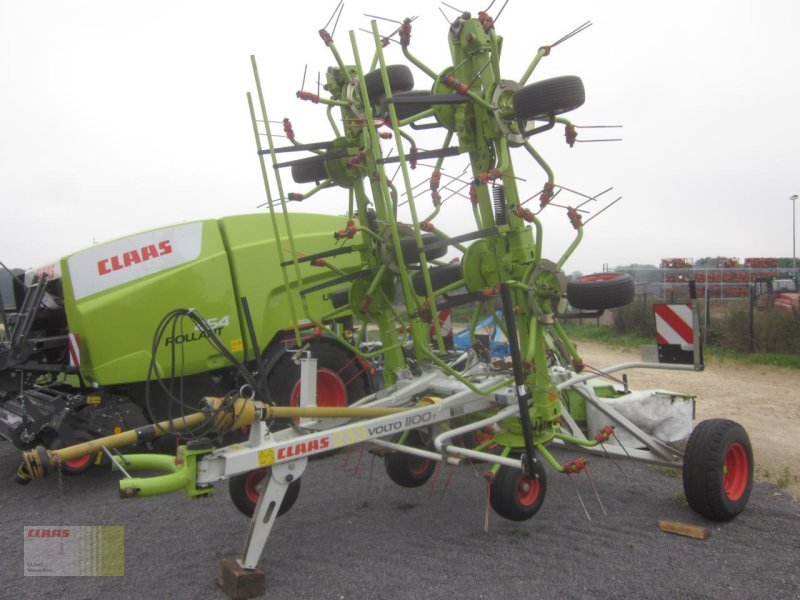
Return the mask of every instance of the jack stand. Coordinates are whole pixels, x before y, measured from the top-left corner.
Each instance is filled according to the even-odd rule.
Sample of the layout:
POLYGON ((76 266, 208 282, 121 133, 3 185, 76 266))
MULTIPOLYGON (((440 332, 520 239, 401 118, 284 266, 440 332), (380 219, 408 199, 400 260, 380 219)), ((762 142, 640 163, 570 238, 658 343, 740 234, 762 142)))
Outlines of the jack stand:
POLYGON ((252 517, 240 559, 224 559, 220 561, 217 582, 232 600, 243 600, 263 595, 265 591, 265 573, 256 567, 278 514, 279 509, 290 483, 301 476, 307 464, 307 458, 302 458, 295 461, 275 465, 271 467, 268 483, 262 491, 252 517))

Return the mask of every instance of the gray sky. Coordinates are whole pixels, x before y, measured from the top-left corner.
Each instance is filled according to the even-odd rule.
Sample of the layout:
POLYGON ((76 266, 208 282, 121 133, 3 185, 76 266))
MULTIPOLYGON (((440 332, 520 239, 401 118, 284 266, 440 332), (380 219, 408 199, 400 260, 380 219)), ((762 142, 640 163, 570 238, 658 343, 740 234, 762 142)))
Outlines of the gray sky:
MULTIPOLYGON (((153 1, 124 2, 105 0, 16 2, 0 0, 0 204, 4 210, 0 257, 8 266, 34 266, 97 242, 176 222, 254 211, 265 199, 244 93, 254 89, 248 55, 257 56, 271 120, 290 116, 300 142, 321 141, 333 137, 321 108, 294 98, 308 63, 307 90, 316 91, 316 76, 333 62, 317 33, 335 8, 336 1, 255 2, 153 1)), ((588 272, 631 262, 656 263, 661 257, 747 256, 790 256, 792 252, 791 194, 800 193, 796 142, 800 128, 800 40, 800 4, 794 0, 679 0, 657 3, 632 0, 552 2, 510 0, 496 27, 505 40, 501 65, 504 78, 518 80, 539 46, 552 42, 589 19, 595 24, 545 57, 531 80, 565 74, 581 75, 586 88, 587 104, 568 115, 577 125, 623 124, 623 130, 581 130, 579 140, 621 134, 623 143, 565 145, 562 127, 531 139, 556 172, 556 183, 590 195, 614 187, 593 210, 622 195, 623 199, 587 226, 583 243, 564 270, 588 272)), ((347 0, 334 38, 347 63, 352 55, 348 31, 370 27, 365 12, 396 19, 415 15, 411 51, 437 72, 449 65, 445 20, 434 2, 370 3, 347 0)), ((573 236, 563 210, 549 207, 543 214, 546 255, 557 260, 573 236)), ((456 197, 446 202, 438 227, 455 235, 471 229, 469 201, 456 197)), ((544 175, 522 149, 513 154, 526 198, 542 186, 544 175)), ((341 189, 294 207, 305 212, 346 213, 347 192, 341 189)), ((364 62, 372 56, 371 37, 358 31, 356 36, 364 62)), ((486 6, 455 0, 449 3, 475 13, 486 6)), ((403 62, 398 44, 389 49, 389 62, 403 62)), ((423 214, 431 207, 427 193, 417 199, 423 214)), ((416 72, 416 88, 430 87, 425 75, 416 72)), ((389 34, 392 24, 381 22, 381 31, 389 34)), ((564 193, 559 202, 578 202, 564 193)), ((290 182, 287 191, 303 191, 290 182)))

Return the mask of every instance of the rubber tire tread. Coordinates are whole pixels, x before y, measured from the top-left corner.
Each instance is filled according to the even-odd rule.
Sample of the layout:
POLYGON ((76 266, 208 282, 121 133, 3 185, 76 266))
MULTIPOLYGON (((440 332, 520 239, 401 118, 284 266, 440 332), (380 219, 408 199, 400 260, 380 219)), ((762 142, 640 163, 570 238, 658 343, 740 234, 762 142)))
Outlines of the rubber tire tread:
POLYGON ((322 156, 319 160, 295 164, 291 168, 291 174, 295 183, 300 184, 324 181, 329 178, 325 165, 325 160, 322 156))
POLYGON ((545 468, 540 461, 535 461, 534 466, 534 474, 539 476, 539 495, 531 506, 526 506, 519 503, 516 490, 518 478, 523 475, 520 469, 503 466, 499 469, 490 488, 490 503, 494 511, 503 518, 514 521, 523 521, 532 518, 541 508, 545 499, 547 488, 547 480, 545 468))
POLYGON ((730 521, 744 510, 748 501, 752 488, 754 465, 752 447, 748 436, 743 427, 734 421, 725 419, 711 419, 700 422, 689 437, 684 457, 683 472, 683 482, 685 495, 690 507, 701 516, 713 521, 730 521), (734 501, 727 497, 723 485, 723 463, 729 447, 738 442, 746 449, 749 463, 748 481, 744 492, 738 500, 734 501))
POLYGON ((580 107, 585 101, 585 90, 581 79, 577 76, 567 75, 538 81, 525 86, 514 93, 513 98, 513 106, 516 117, 523 120, 534 119, 546 119, 552 116, 562 114, 580 107))
POLYGON ((567 298, 571 306, 576 309, 589 310, 598 310, 622 307, 632 302, 635 295, 635 283, 629 274, 619 274, 614 279, 593 281, 572 281, 567 283, 567 298))
MULTIPOLYGON (((398 485, 408 488, 415 488, 424 485, 431 477, 435 471, 437 465, 433 460, 425 459, 402 452, 394 452, 386 455, 385 460, 385 466, 387 474, 392 481, 398 485), (427 460, 428 464, 425 471, 421 474, 413 473, 411 467, 412 461, 417 461, 420 460, 427 460)), ((425 446, 418 431, 410 430, 406 440, 405 445, 421 449, 425 446)))
MULTIPOLYGON (((448 247, 443 244, 432 249, 427 248, 432 242, 436 242, 440 240, 439 236, 431 233, 425 233, 421 235, 423 247, 425 248, 425 255, 427 260, 434 260, 442 257, 447 254, 448 247)), ((399 240, 403 260, 405 264, 416 264, 420 262, 417 248, 416 237, 407 237, 399 240)))
MULTIPOLYGON (((245 490, 247 478, 251 475, 252 471, 234 476, 230 478, 228 488, 230 497, 237 510, 250 519, 253 514, 256 506, 249 498, 245 490)), ((287 490, 281 503, 277 516, 279 517, 286 513, 293 507, 300 493, 301 479, 299 478, 290 482, 287 490)), ((269 472, 265 476, 270 476, 269 472)), ((269 471, 268 467, 265 470, 269 471)))
MULTIPOLYGON (((461 263, 456 263, 434 267, 429 269, 429 274, 433 290, 436 290, 451 284, 463 278, 462 267, 461 263)), ((412 276, 412 285, 415 292, 418 296, 425 296, 426 294, 423 272, 419 271, 412 276)))
MULTIPOLYGON (((394 93, 412 91, 414 84, 413 74, 408 66, 400 64, 386 66, 390 90, 394 93)), ((368 97, 371 105, 376 105, 381 98, 385 96, 382 74, 379 68, 364 75, 364 81, 368 97)))

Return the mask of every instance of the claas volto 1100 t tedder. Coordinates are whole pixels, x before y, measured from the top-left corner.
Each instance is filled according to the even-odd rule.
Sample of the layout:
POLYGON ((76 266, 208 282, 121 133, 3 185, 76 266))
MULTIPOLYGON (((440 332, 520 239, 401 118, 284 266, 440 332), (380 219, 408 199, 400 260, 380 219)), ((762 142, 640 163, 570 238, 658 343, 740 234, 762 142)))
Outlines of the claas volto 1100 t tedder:
MULTIPOLYGON (((324 140, 301 144, 287 119, 282 128, 290 143, 277 148, 254 57, 252 61, 257 93, 248 99, 270 216, 249 220, 245 246, 259 244, 257 261, 237 262, 238 237, 227 230, 236 220, 194 225, 205 236, 221 236, 218 260, 231 287, 227 302, 203 307, 203 318, 163 320, 153 344, 139 337, 129 343, 115 334, 108 348, 123 342, 130 351, 98 364, 92 335, 107 336, 125 310, 135 310, 136 295, 98 287, 105 277, 123 278, 126 269, 144 269, 145 262, 125 267, 125 248, 88 256, 93 276, 76 287, 69 256, 62 265, 63 297, 81 290, 72 308, 66 303, 70 331, 80 333, 83 354, 92 349, 92 371, 80 369, 82 385, 107 384, 103 377, 159 379, 167 407, 179 399, 170 384, 182 373, 201 373, 209 380, 195 413, 182 406, 179 417, 59 450, 38 446, 25 452, 18 476, 23 482, 38 478, 81 456, 182 431, 181 440, 198 433, 174 455, 130 454, 112 457, 113 467, 124 473, 119 492, 126 498, 182 490, 193 497, 212 493, 214 483, 227 480, 234 503, 252 519, 241 557, 221 562, 220 581, 231 596, 243 597, 248 584, 264 585, 257 564, 277 516, 292 508, 309 457, 362 442, 384 457, 387 475, 402 487, 425 485, 439 463, 486 462, 491 507, 504 518, 520 521, 531 518, 543 505, 549 475, 581 473, 588 463, 580 456, 561 463, 551 451, 556 445, 591 454, 626 457, 681 468, 688 504, 707 519, 731 520, 745 508, 752 484, 753 456, 746 432, 733 421, 712 418, 691 429, 693 397, 665 391, 634 392, 603 377, 637 367, 702 370, 702 360, 693 305, 659 307, 659 363, 626 363, 595 372, 588 369, 560 323, 580 310, 596 314, 632 301, 635 289, 629 276, 605 273, 569 283, 562 268, 583 238, 585 208, 552 201, 562 186, 531 140, 563 125, 568 144, 576 141, 576 126, 563 115, 585 103, 580 77, 532 78, 538 63, 562 41, 540 48, 519 80, 504 79, 500 70, 502 41, 489 12, 476 15, 458 12, 445 30, 451 60, 435 69, 411 53, 413 19, 406 19, 387 37, 371 21, 372 57, 364 63, 354 32, 349 35, 351 58, 347 63, 326 27, 319 34, 333 56, 319 95, 301 89, 296 96, 326 109, 333 134, 324 140), (329 188, 342 188, 341 216, 310 223, 287 206, 329 188), (451 189, 464 178, 464 200, 475 220, 468 232, 450 236, 442 219, 445 188, 451 189), (561 214, 574 226, 575 238, 555 261, 543 256, 544 218, 561 214), (442 314, 465 306, 472 348, 453 352, 445 341, 442 314), (491 359, 480 342, 478 324, 490 314, 509 342, 510 357, 491 359), (671 407, 673 427, 645 428, 631 407, 671 407), (411 172, 423 165, 432 202, 425 215, 411 172), (278 361, 299 371, 300 384, 269 369, 274 345, 285 348, 278 361), (380 356, 383 388, 373 392, 361 369, 380 356), (246 439, 223 446, 217 436, 250 426, 246 439), (520 179, 512 155, 531 157, 535 169, 520 179), (189 355, 206 342, 187 342, 196 336, 215 341, 220 353, 189 355), (544 181, 527 201, 520 188, 538 172, 544 181), (435 146, 417 144, 423 134, 443 133, 435 146), (134 477, 140 468, 165 470, 159 477, 134 477), (283 172, 306 190, 287 192, 283 172), (265 352, 253 351, 262 337, 271 340, 265 352), (463 176, 449 164, 469 160, 463 176), (339 363, 350 353, 352 376, 339 363), (227 378, 209 367, 230 368, 227 378), (289 337, 279 331, 285 324, 294 327, 289 337)), ((215 277, 193 279, 189 262, 142 275, 141 284, 186 273, 174 297, 153 307, 152 313, 168 313, 180 301, 191 307, 223 287, 215 277)))

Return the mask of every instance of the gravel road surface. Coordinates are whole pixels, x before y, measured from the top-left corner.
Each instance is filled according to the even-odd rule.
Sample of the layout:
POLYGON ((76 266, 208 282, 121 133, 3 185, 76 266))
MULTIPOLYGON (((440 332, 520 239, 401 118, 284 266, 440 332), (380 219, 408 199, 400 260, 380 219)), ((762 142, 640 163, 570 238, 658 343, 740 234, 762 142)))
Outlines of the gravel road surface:
MULTIPOLYGON (((533 520, 521 523, 504 521, 492 513, 488 534, 484 531, 486 484, 477 466, 456 469, 445 491, 449 470, 441 471, 431 494, 431 484, 412 490, 396 487, 386 476, 381 461, 355 448, 348 459, 344 453, 311 462, 304 476, 300 497, 293 509, 277 522, 260 563, 267 574, 267 598, 335 600, 373 598, 425 600, 555 598, 800 598, 800 503, 773 485, 756 484, 747 511, 728 524, 709 523, 693 513, 683 499, 681 478, 675 471, 625 461, 591 460, 591 474, 608 515, 604 515, 587 477, 549 474, 546 504, 533 520), (662 533, 656 527, 660 518, 710 527, 712 536, 703 541, 662 533), (586 519, 576 488, 592 519, 586 519)), ((100 467, 79 478, 65 477, 61 496, 56 476, 23 487, 10 482, 20 454, 7 442, 0 442, 1 512, 0 597, 9 599, 168 598, 173 599, 226 598, 214 581, 219 559, 237 556, 249 522, 232 507, 224 484, 211 499, 191 500, 179 494, 154 498, 120 500, 116 491, 117 476, 100 467), (23 526, 89 525, 123 525, 125 529, 125 577, 32 577, 23 575, 23 526)), ((574 457, 565 451, 558 458, 574 457)))

